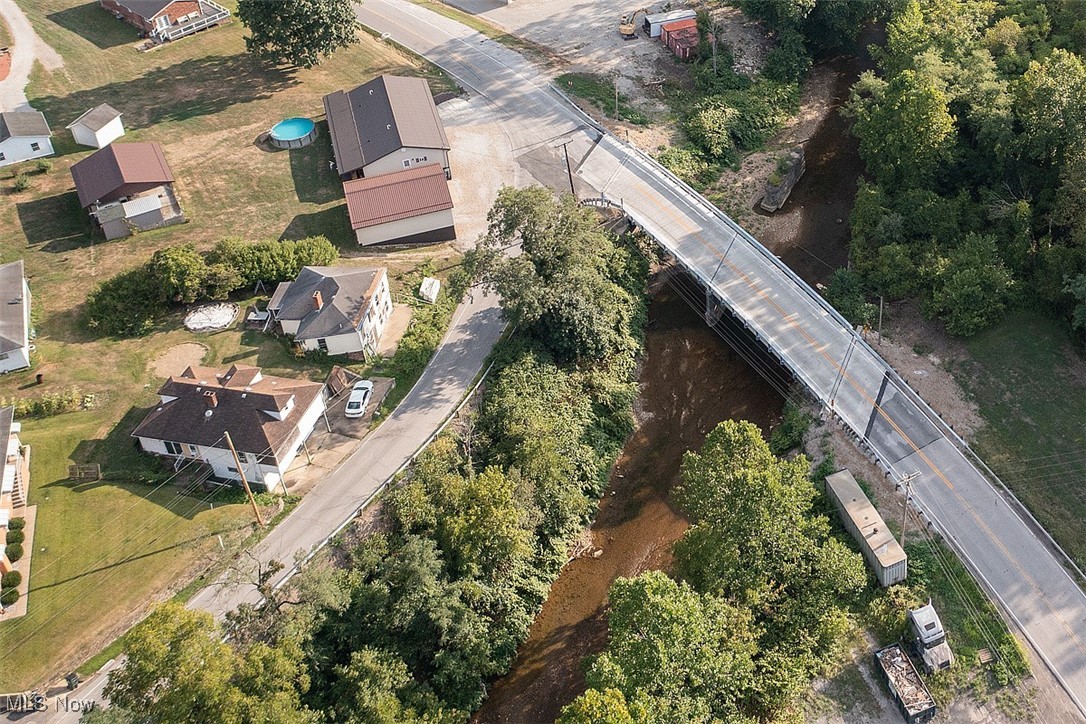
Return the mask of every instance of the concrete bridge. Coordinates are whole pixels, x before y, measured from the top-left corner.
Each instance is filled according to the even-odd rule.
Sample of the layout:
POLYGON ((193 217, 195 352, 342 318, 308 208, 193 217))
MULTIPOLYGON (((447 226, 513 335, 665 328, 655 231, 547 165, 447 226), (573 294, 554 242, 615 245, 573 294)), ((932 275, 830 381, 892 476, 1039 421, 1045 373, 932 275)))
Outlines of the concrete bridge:
POLYGON ((641 151, 616 138, 582 113, 526 58, 460 24, 404 0, 369 0, 357 10, 362 23, 429 59, 492 105, 522 166, 561 189, 570 187, 561 150, 568 150, 580 196, 619 207, 697 280, 710 300, 727 307, 896 481, 915 471, 911 496, 924 517, 944 536, 1031 643, 1086 717, 1086 596, 1068 572, 1074 566, 1007 490, 1002 490, 969 448, 823 298, 732 220, 641 151))

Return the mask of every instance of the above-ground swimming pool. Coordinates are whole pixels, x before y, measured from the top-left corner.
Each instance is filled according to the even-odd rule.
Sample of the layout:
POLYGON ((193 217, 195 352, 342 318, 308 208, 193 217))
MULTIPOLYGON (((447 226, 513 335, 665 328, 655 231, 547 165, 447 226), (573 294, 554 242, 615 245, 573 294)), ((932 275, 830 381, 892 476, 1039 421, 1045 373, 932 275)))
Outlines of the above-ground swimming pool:
POLYGON ((270 141, 276 147, 285 149, 294 148, 299 148, 309 145, 316 136, 316 125, 310 118, 295 117, 281 121, 271 128, 269 135, 270 141))

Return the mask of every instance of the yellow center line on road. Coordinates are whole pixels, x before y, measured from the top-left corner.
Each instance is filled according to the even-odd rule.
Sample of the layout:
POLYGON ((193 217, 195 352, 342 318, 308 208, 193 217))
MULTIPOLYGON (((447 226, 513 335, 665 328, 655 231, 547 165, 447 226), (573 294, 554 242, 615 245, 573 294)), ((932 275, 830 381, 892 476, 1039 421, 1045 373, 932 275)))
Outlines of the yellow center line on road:
MULTIPOLYGON (((907 444, 946 486, 978 525, 1005 556, 1007 560, 1031 586, 1034 590, 1041 591, 1036 581, 1014 558, 988 525, 960 494, 941 470, 896 422, 888 412, 883 408, 832 358, 815 341, 801 326, 795 323, 794 314, 789 314, 779 305, 742 270, 729 260, 706 239, 697 227, 691 227, 685 218, 677 215, 673 209, 663 205, 657 198, 658 194, 638 178, 636 182, 643 196, 681 228, 698 240, 705 248, 727 265, 761 298, 780 315, 787 325, 799 332, 812 348, 818 351, 832 366, 873 408, 879 412, 907 444)), ((1058 611, 1054 609, 1045 596, 1041 595, 1041 599, 1052 616, 1062 624, 1071 640, 1079 650, 1086 654, 1086 646, 1075 631, 1058 611)))

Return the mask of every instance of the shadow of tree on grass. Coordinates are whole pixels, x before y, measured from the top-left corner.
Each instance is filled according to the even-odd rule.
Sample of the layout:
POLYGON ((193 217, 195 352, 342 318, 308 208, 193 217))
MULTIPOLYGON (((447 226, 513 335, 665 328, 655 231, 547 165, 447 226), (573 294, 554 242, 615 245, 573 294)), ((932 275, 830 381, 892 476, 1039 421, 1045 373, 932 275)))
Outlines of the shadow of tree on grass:
POLYGON ((143 76, 61 96, 44 96, 33 100, 34 104, 49 118, 73 120, 88 109, 104 102, 113 105, 124 113, 124 126, 129 130, 147 128, 161 123, 178 122, 205 115, 216 114, 234 105, 266 99, 298 82, 292 70, 272 68, 245 54, 219 55, 186 60, 168 67, 151 69, 143 76))

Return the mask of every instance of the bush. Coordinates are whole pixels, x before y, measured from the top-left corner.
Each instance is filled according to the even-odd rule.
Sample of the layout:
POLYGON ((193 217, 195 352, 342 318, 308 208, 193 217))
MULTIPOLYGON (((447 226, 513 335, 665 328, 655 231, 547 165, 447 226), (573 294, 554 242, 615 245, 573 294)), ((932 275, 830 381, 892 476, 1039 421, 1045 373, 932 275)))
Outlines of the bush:
POLYGON ((120 274, 100 284, 89 294, 83 310, 83 324, 89 328, 105 335, 130 337, 147 335, 153 329, 156 319, 165 311, 158 284, 145 265, 120 274))
POLYGON ((802 445, 803 439, 811 423, 811 418, 798 407, 790 403, 785 408, 782 421, 772 430, 769 442, 770 451, 775 455, 780 456, 802 445))
POLYGON ((16 588, 22 583, 22 574, 18 571, 11 571, 0 577, 0 589, 9 589, 16 588))
POLYGON ((34 167, 36 172, 43 174, 49 172, 52 168, 52 163, 45 159, 39 159, 36 163, 34 167))
MULTIPOLYGON (((14 407, 15 416, 21 418, 41 418, 76 411, 83 407, 84 396, 80 388, 72 387, 65 391, 50 393, 34 398, 0 398, 0 404, 14 407)), ((24 519, 16 519, 24 522, 20 526, 25 525, 24 519)), ((12 525, 8 525, 10 529, 15 529, 12 525)))
POLYGON ((293 280, 304 266, 325 266, 334 263, 338 257, 338 249, 322 235, 295 241, 287 240, 250 243, 237 238, 228 238, 218 243, 207 258, 209 264, 222 264, 233 269, 239 276, 236 288, 250 287, 261 281, 266 283, 293 280))
POLYGON ((0 594, 0 605, 7 607, 14 605, 18 600, 20 596, 18 590, 14 589, 9 589, 0 594))
POLYGON ((826 288, 824 295, 827 300, 846 320, 855 325, 869 325, 874 322, 877 314, 877 307, 866 301, 864 290, 860 277, 856 272, 842 268, 835 272, 826 288))
POLYGON ((25 518, 20 517, 16 518, 10 519, 7 526, 9 530, 22 530, 25 528, 26 522, 25 518))
POLYGON ((22 544, 17 543, 7 546, 5 552, 9 560, 13 563, 22 558, 24 552, 22 544))
POLYGON ((709 176, 712 169, 709 163, 699 149, 686 147, 668 147, 656 156, 658 162, 686 183, 697 186, 703 185, 711 180, 709 176))
POLYGON ((782 84, 766 80, 760 80, 744 90, 731 90, 708 96, 696 104, 684 121, 684 129, 690 138, 710 157, 720 159, 730 158, 737 149, 752 150, 762 145, 790 116, 795 108, 798 96, 798 86, 782 84))
POLYGON ((16 174, 13 186, 13 191, 18 192, 23 192, 30 188, 31 184, 30 177, 25 173, 21 173, 17 175, 16 174))
POLYGON ((24 542, 25 538, 25 533, 21 530, 9 530, 6 535, 6 545, 20 544, 24 542))
POLYGON ((794 29, 786 29, 780 35, 780 39, 777 47, 768 54, 763 72, 764 77, 779 83, 797 83, 805 77, 811 66, 812 60, 806 49, 803 36, 794 29))

